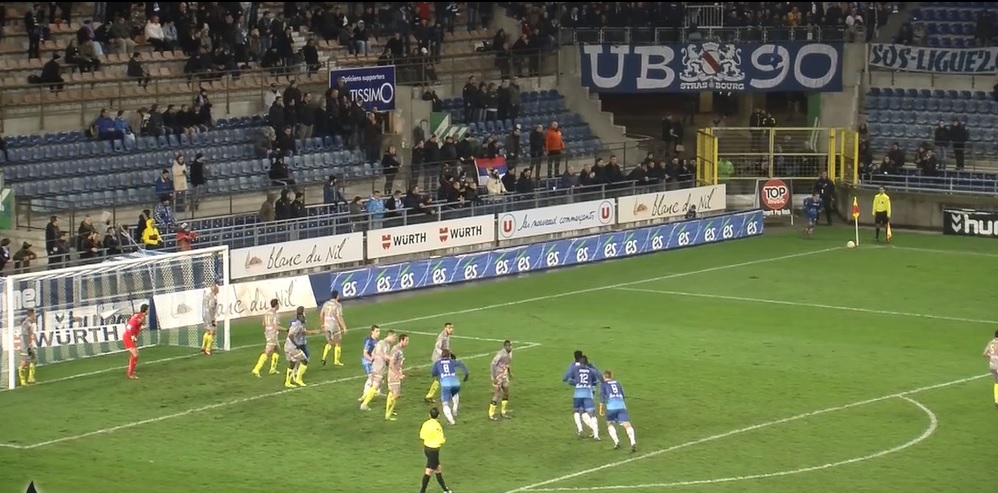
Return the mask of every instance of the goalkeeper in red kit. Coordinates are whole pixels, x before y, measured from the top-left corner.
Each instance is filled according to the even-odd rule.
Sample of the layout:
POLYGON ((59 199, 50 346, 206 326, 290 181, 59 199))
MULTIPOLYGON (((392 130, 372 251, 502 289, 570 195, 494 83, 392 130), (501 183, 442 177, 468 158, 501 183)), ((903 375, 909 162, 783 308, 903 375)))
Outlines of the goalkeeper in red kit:
POLYGON ((137 379, 138 377, 135 372, 138 359, 138 349, 137 342, 141 329, 145 322, 149 307, 147 304, 142 304, 139 311, 132 315, 127 323, 126 330, 124 336, 124 346, 130 355, 127 371, 126 375, 128 379, 137 379))

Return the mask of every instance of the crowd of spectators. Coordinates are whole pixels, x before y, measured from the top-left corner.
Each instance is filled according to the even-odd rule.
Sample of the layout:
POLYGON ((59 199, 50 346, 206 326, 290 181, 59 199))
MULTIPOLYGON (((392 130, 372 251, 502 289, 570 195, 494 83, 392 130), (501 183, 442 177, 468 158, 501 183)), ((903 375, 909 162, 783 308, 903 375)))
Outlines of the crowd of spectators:
MULTIPOLYGON (((103 259, 137 249, 137 244, 129 235, 127 229, 112 224, 108 213, 97 222, 88 214, 80 221, 75 236, 63 229, 61 219, 57 216, 51 216, 45 230, 45 250, 49 269, 62 268, 72 263, 89 263, 102 261, 103 259)), ((14 269, 26 270, 31 267, 30 262, 38 257, 32 252, 30 243, 24 243, 21 250, 10 257, 8 246, 0 243, 0 268, 10 259, 14 259, 14 269)), ((9 240, 5 240, 9 245, 9 240)))
MULTIPOLYGON (((973 33, 974 40, 974 44, 979 47, 989 47, 994 45, 995 31, 995 21, 994 14, 990 11, 986 9, 981 9, 977 11, 973 33)), ((897 43, 913 46, 925 46, 929 43, 930 36, 925 23, 915 22, 917 23, 905 22, 901 27, 895 39, 897 43)))
POLYGON ((929 177, 938 176, 939 171, 951 165, 957 170, 964 170, 966 163, 966 153, 970 135, 970 131, 962 120, 955 118, 949 123, 942 119, 931 131, 932 138, 921 141, 914 145, 897 141, 893 142, 888 150, 878 159, 876 155, 877 149, 873 148, 868 126, 864 123, 859 126, 858 133, 860 137, 859 150, 860 169, 863 176, 900 174, 909 165, 918 171, 920 175, 929 177), (905 147, 915 147, 913 153, 909 154, 912 150, 905 147))
POLYGON ((710 27, 744 28, 739 40, 750 41, 760 38, 762 29, 768 30, 771 35, 789 37, 788 30, 794 28, 810 28, 841 32, 846 40, 852 40, 863 34, 870 40, 877 29, 885 25, 889 16, 896 11, 895 3, 883 2, 864 2, 859 8, 855 2, 592 2, 578 4, 550 2, 542 4, 527 2, 516 2, 509 5, 508 11, 523 22, 524 32, 541 35, 553 42, 560 27, 593 29, 610 28, 660 29, 667 38, 659 41, 680 41, 683 31, 688 35, 697 31, 697 26, 710 27), (718 7, 717 19, 713 19, 698 9, 687 10, 690 6, 718 7))

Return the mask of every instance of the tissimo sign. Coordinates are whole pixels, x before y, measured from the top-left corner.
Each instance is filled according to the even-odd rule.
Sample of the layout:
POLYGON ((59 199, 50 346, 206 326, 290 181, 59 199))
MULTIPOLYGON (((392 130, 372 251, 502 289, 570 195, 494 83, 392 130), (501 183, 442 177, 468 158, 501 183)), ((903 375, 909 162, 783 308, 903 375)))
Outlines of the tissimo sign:
POLYGON ((982 211, 962 209, 943 209, 943 234, 981 237, 992 238, 998 238, 998 212, 982 211))

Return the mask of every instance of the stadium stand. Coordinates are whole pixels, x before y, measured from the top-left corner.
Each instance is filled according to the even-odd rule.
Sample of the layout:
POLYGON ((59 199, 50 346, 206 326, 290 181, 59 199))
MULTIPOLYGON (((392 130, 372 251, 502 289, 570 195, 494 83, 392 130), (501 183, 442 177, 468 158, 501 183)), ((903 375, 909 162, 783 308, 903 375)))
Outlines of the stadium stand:
MULTIPOLYGON (((861 153, 868 186, 888 185, 894 188, 994 194, 998 186, 998 175, 995 171, 998 149, 995 130, 998 126, 998 105, 993 91, 937 88, 931 74, 909 74, 904 79, 904 83, 887 86, 887 81, 878 78, 881 87, 871 87, 865 96, 864 109, 868 137, 861 153)), ((998 7, 995 2, 925 2, 910 10, 908 20, 894 39, 895 43, 942 48, 968 48, 994 45, 994 21, 989 10, 998 7)), ((953 81, 965 76, 955 75, 953 81)))
POLYGON ((924 2, 910 12, 909 21, 896 38, 896 42, 903 44, 947 48, 969 48, 981 46, 992 46, 994 42, 994 18, 990 11, 998 8, 998 2, 924 2))

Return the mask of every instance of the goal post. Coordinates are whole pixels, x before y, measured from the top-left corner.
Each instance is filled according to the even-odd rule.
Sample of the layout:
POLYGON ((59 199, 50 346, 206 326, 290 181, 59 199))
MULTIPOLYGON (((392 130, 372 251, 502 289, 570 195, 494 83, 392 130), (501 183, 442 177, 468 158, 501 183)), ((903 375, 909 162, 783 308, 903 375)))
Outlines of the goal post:
POLYGON ((200 348, 206 317, 213 316, 217 325, 217 349, 230 350, 230 320, 229 251, 227 245, 172 253, 142 251, 129 256, 86 265, 7 276, 2 279, 2 311, 0 347, 0 384, 12 388, 18 385, 17 371, 22 345, 21 325, 30 309, 35 310, 37 318, 33 342, 38 366, 121 352, 127 319, 145 303, 151 307, 146 327, 140 334, 139 347, 170 346, 200 348), (217 282, 220 288, 217 295, 218 311, 214 314, 205 313, 205 294, 217 282))

